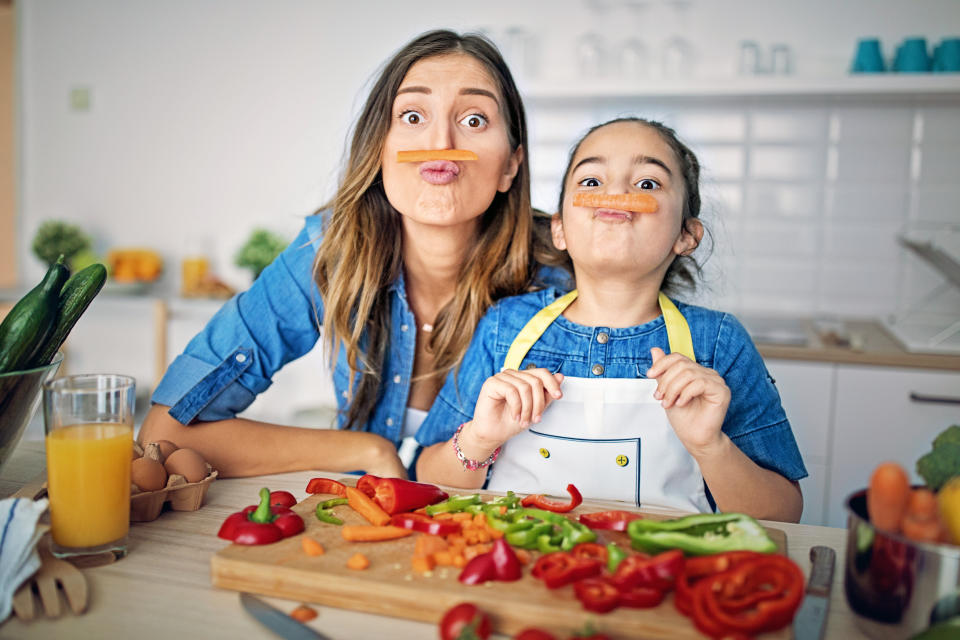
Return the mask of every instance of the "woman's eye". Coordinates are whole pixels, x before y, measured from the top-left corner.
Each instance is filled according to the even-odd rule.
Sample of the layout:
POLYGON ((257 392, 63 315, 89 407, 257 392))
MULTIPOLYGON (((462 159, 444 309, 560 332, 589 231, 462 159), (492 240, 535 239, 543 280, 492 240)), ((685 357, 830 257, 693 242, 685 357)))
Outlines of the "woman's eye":
POLYGON ((661 188, 661 186, 656 180, 650 179, 643 179, 635 185, 642 190, 656 190, 661 188))
POLYGON ((589 187, 597 187, 601 184, 599 180, 595 178, 589 177, 591 178, 585 178, 576 183, 580 186, 589 187))
POLYGON ((460 124, 461 124, 469 128, 483 128, 487 123, 487 119, 483 116, 479 114, 471 114, 460 120, 460 124))
POLYGON ((423 118, 421 114, 417 112, 412 110, 408 110, 400 114, 400 120, 408 124, 414 125, 418 124, 422 122, 423 118))

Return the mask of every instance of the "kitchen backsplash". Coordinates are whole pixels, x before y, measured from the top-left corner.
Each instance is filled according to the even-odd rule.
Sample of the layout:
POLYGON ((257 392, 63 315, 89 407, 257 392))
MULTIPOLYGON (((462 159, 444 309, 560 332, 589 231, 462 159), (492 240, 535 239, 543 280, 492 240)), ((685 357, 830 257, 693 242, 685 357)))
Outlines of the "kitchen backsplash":
MULTIPOLYGON (((705 282, 694 297, 699 302, 740 311, 811 315, 885 316, 906 307, 943 282, 943 277, 897 243, 898 234, 919 228, 934 236, 960 232, 960 105, 956 101, 914 104, 912 97, 877 99, 850 98, 776 97, 718 101, 682 99, 605 99, 586 106, 557 99, 535 99, 529 103, 534 204, 552 212, 556 207, 559 181, 572 143, 588 126, 613 117, 635 115, 660 120, 676 129, 697 154, 702 164, 703 219, 713 233, 714 248, 706 263, 705 282)), ((949 290, 929 303, 931 312, 960 316, 960 291, 949 290)))

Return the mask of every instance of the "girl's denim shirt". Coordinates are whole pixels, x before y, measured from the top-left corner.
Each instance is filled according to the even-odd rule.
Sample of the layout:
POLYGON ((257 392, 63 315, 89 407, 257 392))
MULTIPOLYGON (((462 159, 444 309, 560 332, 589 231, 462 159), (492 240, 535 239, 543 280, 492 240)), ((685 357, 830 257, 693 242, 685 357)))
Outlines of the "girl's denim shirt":
MULTIPOLYGON (((674 301, 688 323, 698 364, 715 370, 723 377, 731 392, 731 400, 722 429, 743 452, 760 466, 775 471, 790 480, 798 480, 808 475, 774 383, 759 353, 743 326, 732 315, 674 301)), ((501 370, 509 347, 530 318, 564 292, 553 287, 501 300, 490 309, 480 322, 460 367, 448 376, 417 436, 420 445, 427 446, 450 439, 460 423, 471 420, 481 387, 485 380, 501 370)), ((669 352, 667 333, 662 316, 646 324, 627 328, 591 327, 575 324, 561 315, 553 322, 525 356, 520 369, 542 367, 569 377, 596 378, 643 378, 652 364, 650 349, 655 346, 669 352)))
MULTIPOLYGON (((319 324, 323 314, 323 304, 313 277, 313 261, 322 239, 324 213, 306 217, 305 226, 294 241, 267 267, 248 289, 228 301, 170 365, 152 397, 151 402, 171 406, 169 414, 183 424, 232 418, 251 404, 255 397, 270 386, 272 377, 285 364, 309 352, 319 339, 319 324)), ((389 286, 391 297, 391 326, 388 350, 381 375, 380 397, 365 428, 399 444, 409 392, 415 352, 416 322, 406 297, 403 274, 389 286)), ((338 427, 344 426, 349 400, 348 392, 350 373, 342 344, 332 373, 338 406, 338 427)), ((544 285, 569 286, 569 275, 562 269, 541 267, 537 275, 544 285)), ((439 434, 426 432, 421 428, 419 436, 428 441, 442 439, 439 434)))

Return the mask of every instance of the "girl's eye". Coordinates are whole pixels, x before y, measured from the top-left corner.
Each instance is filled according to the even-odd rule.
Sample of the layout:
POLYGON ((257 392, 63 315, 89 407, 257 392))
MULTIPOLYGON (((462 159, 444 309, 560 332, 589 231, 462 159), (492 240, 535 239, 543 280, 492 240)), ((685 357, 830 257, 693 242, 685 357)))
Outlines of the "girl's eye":
POLYGON ((585 178, 576 183, 580 186, 589 187, 599 187, 601 183, 598 179, 591 177, 585 178))
POLYGON ((479 114, 471 114, 460 120, 460 124, 461 124, 469 128, 483 128, 487 123, 487 118, 479 114))
POLYGON ((656 180, 650 179, 643 179, 635 185, 642 190, 656 190, 661 188, 661 186, 656 180))
POLYGON ((414 125, 419 124, 423 121, 423 116, 419 112, 412 110, 407 110, 400 114, 399 119, 407 124, 414 125))

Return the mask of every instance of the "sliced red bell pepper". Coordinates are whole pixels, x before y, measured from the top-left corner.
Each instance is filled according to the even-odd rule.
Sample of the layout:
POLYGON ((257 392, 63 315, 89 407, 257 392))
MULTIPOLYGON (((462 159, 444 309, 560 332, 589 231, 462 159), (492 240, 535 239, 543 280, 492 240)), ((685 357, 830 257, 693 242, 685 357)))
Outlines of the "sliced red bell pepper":
POLYGON ((375 494, 375 489, 376 485, 381 479, 380 477, 370 474, 365 474, 359 478, 355 487, 370 497, 373 498, 375 494))
POLYGON ((317 477, 310 480, 306 488, 306 492, 310 494, 330 494, 342 497, 346 497, 345 485, 335 480, 327 478, 317 477))
POLYGON ((496 579, 500 581, 514 581, 519 580, 522 576, 522 566, 516 554, 511 546, 502 537, 495 540, 493 548, 490 552, 496 572, 496 579))
POLYGON ((582 496, 577 488, 572 484, 568 484, 566 489, 571 494, 571 500, 567 503, 562 503, 551 500, 543 494, 529 495, 524 497, 521 502, 522 506, 527 507, 534 507, 558 513, 563 513, 568 512, 575 508, 583 502, 582 496))
POLYGON ((683 552, 679 550, 670 550, 649 558, 641 554, 628 556, 620 563, 612 578, 613 583, 624 590, 639 586, 651 587, 663 591, 672 589, 678 576, 684 570, 684 559, 683 552))
POLYGON ((577 598, 585 609, 599 613, 606 613, 616 608, 619 604, 621 595, 619 589, 607 580, 599 577, 581 579, 574 583, 574 591, 577 598))
POLYGON ((705 577, 726 571, 745 562, 766 556, 764 554, 751 551, 732 551, 706 556, 692 557, 685 560, 683 571, 676 577, 674 605, 682 614, 690 616, 692 612, 692 589, 697 581, 705 577))
POLYGON ((260 504, 249 506, 227 517, 218 532, 219 537, 230 540, 237 544, 250 545, 268 544, 298 533, 304 530, 304 523, 298 514, 284 507, 270 507, 270 491, 264 487, 260 492, 260 504))
POLYGON ((593 560, 578 560, 568 553, 563 551, 558 551, 541 556, 536 562, 532 570, 532 575, 542 580, 548 588, 553 589, 561 587, 581 579, 596 576, 601 572, 602 566, 600 562, 593 560))
POLYGON ((642 518, 640 514, 619 510, 606 511, 583 514, 579 515, 579 521, 592 529, 601 530, 626 531, 628 523, 634 520, 642 518))
POLYGON ((289 508, 291 508, 297 504, 297 500, 293 494, 287 491, 278 490, 270 492, 270 504, 275 507, 278 506, 289 508))
MULTIPOLYGON (((389 514, 393 514, 410 511, 443 501, 449 497, 447 493, 434 485, 430 484, 414 482, 397 478, 382 478, 374 482, 374 494, 372 498, 389 514)), ((366 486, 360 490, 366 492, 366 486)))
POLYGON ((445 536, 459 533, 462 527, 456 522, 451 520, 441 521, 419 513, 399 513, 392 516, 390 524, 396 526, 414 530, 418 532, 445 537, 445 536))
POLYGON ((644 586, 635 586, 627 589, 621 588, 619 604, 621 606, 633 608, 651 608, 657 606, 663 601, 666 592, 657 588, 644 586))
POLYGON ((573 557, 579 560, 595 560, 606 566, 608 558, 608 552, 606 547, 598 543, 590 542, 576 544, 570 552, 573 557))
POLYGON ((458 578, 461 583, 469 585, 474 585, 483 583, 496 578, 496 570, 493 559, 490 553, 484 553, 476 556, 466 563, 458 578))
POLYGON ((556 640, 556 637, 552 634, 544 630, 538 628, 534 628, 526 628, 522 630, 513 637, 513 640, 556 640))

